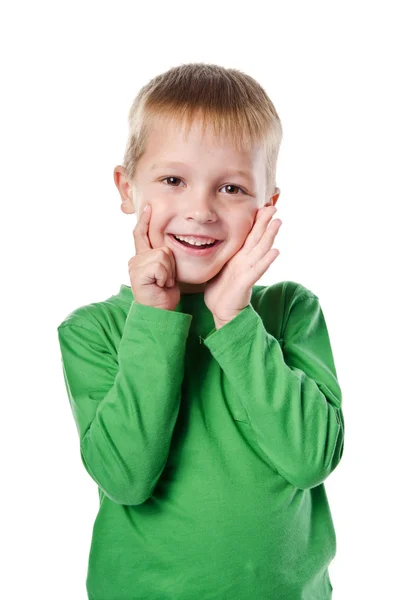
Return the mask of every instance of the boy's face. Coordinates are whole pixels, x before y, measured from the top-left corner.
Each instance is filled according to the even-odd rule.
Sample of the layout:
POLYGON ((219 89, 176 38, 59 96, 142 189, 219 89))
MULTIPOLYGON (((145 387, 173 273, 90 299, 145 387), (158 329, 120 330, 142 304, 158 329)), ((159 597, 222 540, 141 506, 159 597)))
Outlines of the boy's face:
MULTIPOLYGON (((216 276, 222 268, 242 246, 253 225, 257 210, 265 204, 266 194, 265 160, 263 147, 259 146, 244 152, 236 152, 226 143, 221 143, 207 130, 203 139, 200 124, 196 121, 193 125, 186 141, 183 132, 177 126, 158 121, 158 125, 149 134, 145 151, 137 166, 135 178, 127 183, 121 167, 115 167, 115 181, 123 200, 122 211, 128 213, 135 212, 139 217, 146 203, 150 203, 152 209, 148 236, 153 248, 168 246, 174 253, 176 264, 176 277, 182 293, 198 293, 204 291, 206 282, 216 276), (202 256, 188 254, 173 241, 171 234, 208 236, 222 241, 210 254, 202 256), (238 170, 246 171, 246 176, 239 174, 238 170)), ((278 194, 266 203, 275 204, 278 194)))

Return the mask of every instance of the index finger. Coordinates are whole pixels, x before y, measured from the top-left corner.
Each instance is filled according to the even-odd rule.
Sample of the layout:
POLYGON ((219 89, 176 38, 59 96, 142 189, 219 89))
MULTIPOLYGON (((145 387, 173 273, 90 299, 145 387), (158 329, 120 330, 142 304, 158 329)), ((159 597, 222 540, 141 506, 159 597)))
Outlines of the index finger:
POLYGON ((148 235, 149 225, 151 213, 151 205, 147 204, 147 209, 142 211, 133 230, 135 245, 136 254, 152 249, 153 249, 150 243, 148 235))

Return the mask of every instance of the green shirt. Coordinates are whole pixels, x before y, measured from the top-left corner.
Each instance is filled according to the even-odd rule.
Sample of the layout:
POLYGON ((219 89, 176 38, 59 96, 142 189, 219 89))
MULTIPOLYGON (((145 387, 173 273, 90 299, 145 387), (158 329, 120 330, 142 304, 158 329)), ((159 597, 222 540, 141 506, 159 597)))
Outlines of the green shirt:
POLYGON ((174 312, 135 303, 131 288, 125 285, 107 300, 82 306, 70 313, 58 327, 64 379, 79 438, 81 459, 87 472, 99 487, 99 508, 93 527, 86 583, 89 600, 328 600, 333 596, 328 567, 336 553, 336 537, 324 482, 342 459, 344 440, 342 399, 326 325, 318 297, 302 285, 288 280, 268 286, 253 285, 250 304, 217 331, 212 314, 204 303, 204 293, 183 295, 174 312))

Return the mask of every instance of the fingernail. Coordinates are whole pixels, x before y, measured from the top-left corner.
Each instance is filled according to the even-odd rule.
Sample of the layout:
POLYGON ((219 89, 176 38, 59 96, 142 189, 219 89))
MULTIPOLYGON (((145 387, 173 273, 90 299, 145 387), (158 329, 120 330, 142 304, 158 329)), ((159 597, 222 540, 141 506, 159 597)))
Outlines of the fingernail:
POLYGON ((146 204, 143 210, 144 212, 147 211, 147 210, 149 206, 149 204, 146 204))

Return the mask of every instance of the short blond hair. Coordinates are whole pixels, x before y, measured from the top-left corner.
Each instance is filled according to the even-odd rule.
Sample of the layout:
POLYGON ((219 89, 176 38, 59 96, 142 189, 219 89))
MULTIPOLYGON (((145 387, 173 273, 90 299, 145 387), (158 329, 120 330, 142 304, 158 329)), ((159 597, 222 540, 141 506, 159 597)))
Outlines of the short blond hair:
POLYGON ((201 117, 203 136, 208 125, 212 126, 213 135, 230 140, 235 149, 246 149, 254 144, 263 143, 265 152, 266 164, 267 197, 273 196, 276 183, 276 166, 283 133, 281 123, 273 104, 263 88, 254 78, 236 69, 228 69, 218 65, 201 63, 189 63, 174 67, 150 80, 138 93, 128 113, 129 134, 122 165, 131 181, 135 176, 137 164, 144 152, 147 136, 156 119, 161 118, 168 122, 172 121, 189 131, 196 116, 201 117))

